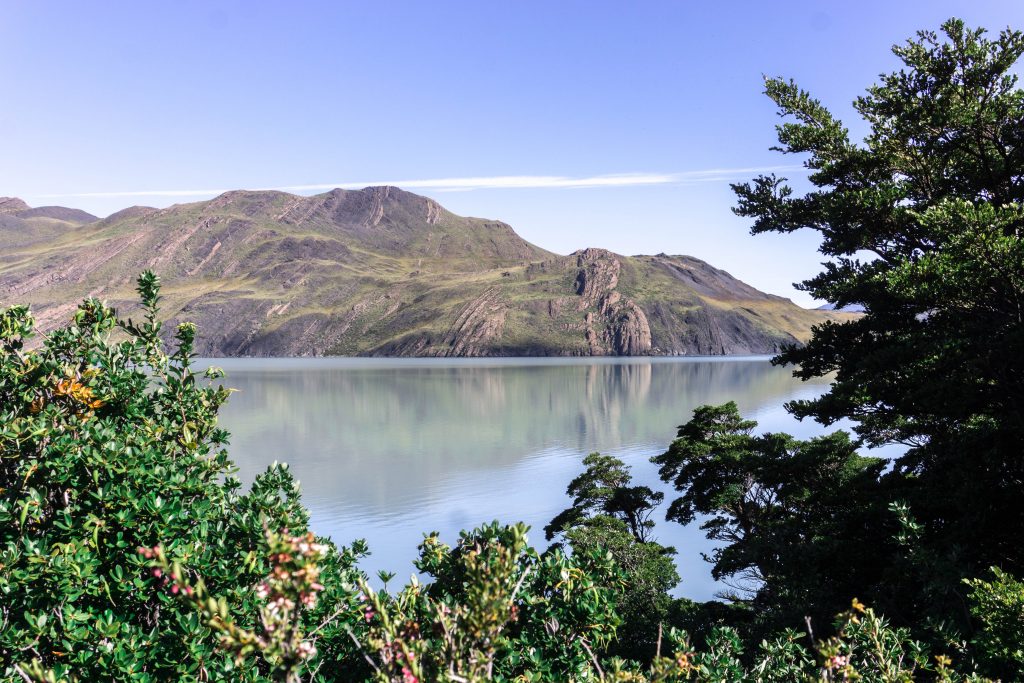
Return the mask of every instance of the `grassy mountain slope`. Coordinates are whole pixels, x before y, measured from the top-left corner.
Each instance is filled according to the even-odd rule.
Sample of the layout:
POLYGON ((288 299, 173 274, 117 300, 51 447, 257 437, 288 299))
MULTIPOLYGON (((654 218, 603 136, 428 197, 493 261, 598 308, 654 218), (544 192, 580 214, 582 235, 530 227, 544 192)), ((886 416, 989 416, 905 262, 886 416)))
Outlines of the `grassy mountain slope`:
POLYGON ((174 320, 192 320, 201 326, 200 351, 209 356, 276 355, 414 355, 421 356, 721 354, 768 353, 809 336, 810 325, 845 314, 805 310, 782 298, 762 293, 696 258, 667 255, 626 257, 595 248, 560 257, 524 241, 505 223, 455 216, 432 200, 391 187, 375 187, 357 191, 336 190, 307 198, 279 192, 230 191, 212 200, 159 209, 131 207, 102 220, 61 206, 31 209, 19 200, 0 198, 0 303, 29 302, 45 330, 70 314, 75 302, 88 295, 131 307, 134 279, 142 269, 153 268, 164 280, 164 312, 174 320))

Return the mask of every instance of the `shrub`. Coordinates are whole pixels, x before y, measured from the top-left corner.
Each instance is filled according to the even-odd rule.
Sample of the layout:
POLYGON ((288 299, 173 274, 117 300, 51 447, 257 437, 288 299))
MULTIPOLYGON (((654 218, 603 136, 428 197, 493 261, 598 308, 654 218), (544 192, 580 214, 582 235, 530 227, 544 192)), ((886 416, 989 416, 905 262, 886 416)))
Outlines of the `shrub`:
MULTIPOLYGON (((122 320, 95 298, 82 302, 69 325, 46 336, 37 350, 26 349, 34 327, 31 313, 22 305, 0 311, 0 670, 7 679, 15 678, 17 666, 35 660, 61 678, 73 672, 80 680, 259 680, 265 669, 219 650, 210 630, 191 609, 166 591, 135 548, 162 544, 167 555, 202 576, 211 591, 225 598, 233 620, 249 628, 259 619, 259 604, 253 589, 269 568, 265 528, 284 529, 297 536, 307 532, 308 516, 299 503, 298 488, 285 466, 271 466, 244 495, 224 449, 228 435, 216 425, 217 412, 230 392, 210 382, 221 374, 213 369, 200 376, 191 369, 194 326, 185 323, 176 330, 177 349, 169 355, 160 340, 158 279, 148 272, 137 283, 143 306, 143 321, 122 320)), ((354 577, 355 551, 332 549, 321 580, 332 602, 343 600, 354 577)), ((308 617, 309 624, 323 617, 315 609, 308 617)))
POLYGON ((968 599, 971 614, 979 628, 973 639, 975 654, 988 674, 1005 677, 1008 681, 1024 672, 1024 584, 998 568, 992 568, 992 580, 973 579, 965 582, 971 589, 968 599))

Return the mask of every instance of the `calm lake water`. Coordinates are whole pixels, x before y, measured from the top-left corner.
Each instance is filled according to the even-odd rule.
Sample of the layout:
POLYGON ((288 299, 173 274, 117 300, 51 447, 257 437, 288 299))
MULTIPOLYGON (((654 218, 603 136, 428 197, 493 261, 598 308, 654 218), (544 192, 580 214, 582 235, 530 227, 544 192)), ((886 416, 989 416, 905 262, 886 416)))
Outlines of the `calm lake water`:
MULTIPOLYGON (((825 391, 827 382, 803 383, 791 377, 791 370, 772 367, 766 358, 606 359, 448 359, 229 359, 213 361, 229 373, 224 384, 238 389, 222 414, 221 424, 233 434, 229 451, 246 483, 275 460, 287 462, 302 485, 304 503, 311 510, 313 530, 344 545, 356 538, 367 538, 372 554, 363 565, 373 575, 379 568, 395 571, 400 579, 414 572, 411 562, 424 532, 436 530, 451 544, 461 530, 494 520, 530 523, 532 543, 545 548, 542 527, 569 503, 564 488, 581 469, 580 460, 593 450, 615 455, 634 467, 635 480, 672 494, 659 480, 649 457, 664 451, 693 409, 702 404, 736 400, 745 416, 760 421, 760 429, 808 436, 822 432, 820 425, 793 420, 782 407, 787 400, 815 397, 825 391)), ((676 594, 708 600, 718 588, 700 554, 711 547, 699 530, 664 521, 663 514, 658 521, 657 539, 678 549, 676 560, 683 580, 676 594)))

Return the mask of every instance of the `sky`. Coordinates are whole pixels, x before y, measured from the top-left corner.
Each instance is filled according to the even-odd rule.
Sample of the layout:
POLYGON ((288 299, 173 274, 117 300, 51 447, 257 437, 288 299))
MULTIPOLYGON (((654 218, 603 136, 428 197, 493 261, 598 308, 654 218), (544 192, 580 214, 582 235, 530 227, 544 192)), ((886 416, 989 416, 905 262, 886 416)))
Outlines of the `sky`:
POLYGON ((749 221, 731 214, 735 199, 728 185, 768 171, 799 180, 801 158, 770 151, 778 116, 763 92, 762 75, 792 77, 845 121, 855 135, 864 133, 849 104, 881 74, 900 67, 890 48, 954 15, 995 32, 1008 26, 1024 30, 1024 3, 1018 0, 806 2, 447 1, 279 2, 244 1, 83 3, 3 0, 0 21, 0 121, 4 150, 0 158, 0 195, 21 197, 34 206, 55 204, 80 208, 102 216, 131 205, 162 206, 211 198, 223 190, 277 188, 309 195, 329 188, 393 184, 434 198, 454 213, 504 220, 528 241, 562 254, 593 245, 624 254, 688 254, 705 260, 755 286, 811 307, 817 303, 791 285, 820 271, 816 233, 749 236, 749 221))

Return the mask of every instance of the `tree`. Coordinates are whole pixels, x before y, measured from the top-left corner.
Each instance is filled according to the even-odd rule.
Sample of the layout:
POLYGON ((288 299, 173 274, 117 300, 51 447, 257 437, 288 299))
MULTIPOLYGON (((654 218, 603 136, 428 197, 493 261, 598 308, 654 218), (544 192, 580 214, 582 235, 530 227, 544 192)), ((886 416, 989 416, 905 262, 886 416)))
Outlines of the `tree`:
POLYGON ((650 518, 665 496, 645 486, 629 486, 632 480, 629 467, 613 456, 592 453, 583 459, 586 470, 568 484, 567 494, 573 497, 573 505, 556 516, 544 529, 548 541, 559 536, 560 542, 568 542, 574 555, 609 554, 624 574, 615 587, 618 598, 617 610, 624 622, 610 651, 614 654, 641 661, 648 661, 655 656, 659 632, 672 611, 673 601, 668 593, 680 580, 671 556, 676 552, 653 541, 654 520, 650 518))
POLYGON ((633 480, 628 467, 620 459, 594 452, 584 458, 585 471, 570 482, 566 494, 573 497, 573 505, 555 517, 545 528, 545 536, 550 542, 557 533, 573 526, 579 522, 597 515, 612 517, 622 522, 638 543, 645 543, 652 540, 651 535, 655 522, 650 518, 665 496, 645 486, 627 486, 633 480))
MULTIPOLYGON (((765 176, 733 187, 739 199, 736 214, 754 219, 752 233, 789 232, 807 227, 822 234, 821 252, 830 258, 822 272, 799 287, 838 305, 862 304, 866 313, 855 321, 819 325, 806 347, 786 349, 775 362, 794 366, 800 378, 836 376, 830 391, 817 400, 792 402, 790 409, 799 417, 812 416, 828 425, 844 417, 856 421, 855 431, 870 445, 896 442, 908 445, 891 478, 900 478, 915 517, 923 526, 922 542, 946 552, 948 577, 979 575, 994 564, 1019 574, 1024 570, 1024 506, 1019 504, 1024 488, 1024 287, 1024 97, 1011 70, 1024 51, 1024 34, 1005 29, 994 40, 954 19, 942 24, 943 37, 928 31, 893 49, 904 68, 885 76, 853 104, 869 129, 864 141, 856 144, 840 121, 792 81, 768 78, 765 91, 789 120, 778 127, 779 152, 805 155, 812 191, 798 197, 783 177, 765 176)), ((955 579, 949 584, 950 608, 964 599, 955 579)))
POLYGON ((670 503, 667 518, 688 525, 700 515, 708 518, 701 524, 709 539, 720 542, 707 559, 713 563, 712 575, 733 589, 722 596, 747 605, 764 633, 813 617, 825 623, 848 602, 851 596, 872 594, 893 553, 894 523, 885 524, 887 513, 879 484, 883 461, 858 455, 854 444, 843 431, 801 442, 786 434, 755 434, 756 422, 742 419, 734 402, 718 406, 703 406, 695 410, 691 420, 679 428, 678 437, 665 453, 651 459, 660 466, 661 477, 683 494, 670 503))

